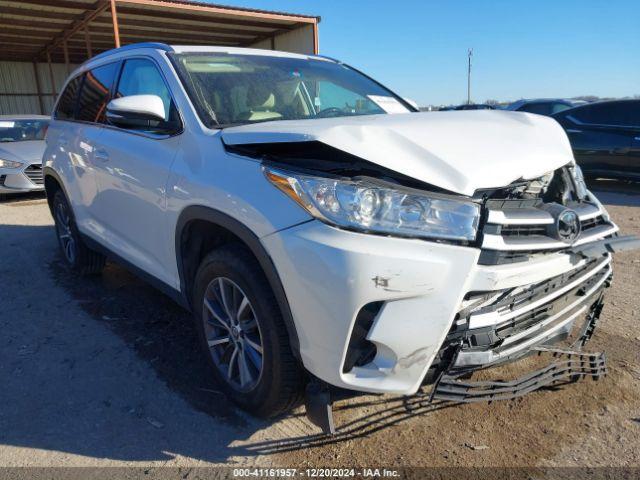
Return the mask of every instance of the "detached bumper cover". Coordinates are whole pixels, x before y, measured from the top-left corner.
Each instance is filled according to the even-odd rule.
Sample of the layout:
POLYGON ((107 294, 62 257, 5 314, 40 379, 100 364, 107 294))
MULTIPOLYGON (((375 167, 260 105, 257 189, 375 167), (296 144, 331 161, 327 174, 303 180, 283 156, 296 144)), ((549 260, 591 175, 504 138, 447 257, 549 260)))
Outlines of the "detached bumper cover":
POLYGON ((590 377, 596 380, 607 373, 605 357, 604 353, 587 353, 549 348, 540 347, 532 349, 541 353, 551 353, 558 359, 539 370, 533 371, 517 379, 510 381, 480 381, 474 382, 460 381, 456 376, 442 375, 432 390, 431 399, 444 400, 465 403, 470 403, 512 399, 523 396, 536 390, 556 384, 580 379, 586 377, 590 377))

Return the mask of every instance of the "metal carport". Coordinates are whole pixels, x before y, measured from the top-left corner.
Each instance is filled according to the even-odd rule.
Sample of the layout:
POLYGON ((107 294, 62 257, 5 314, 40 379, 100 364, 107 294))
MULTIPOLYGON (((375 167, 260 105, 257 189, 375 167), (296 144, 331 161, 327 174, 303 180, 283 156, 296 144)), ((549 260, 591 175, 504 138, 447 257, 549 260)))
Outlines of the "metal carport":
POLYGON ((48 113, 65 78, 74 66, 105 50, 132 43, 152 41, 186 45, 190 44, 251 47, 282 50, 309 54, 318 53, 318 29, 319 17, 280 12, 222 6, 212 4, 178 0, 0 0, 0 114, 31 113, 48 113))

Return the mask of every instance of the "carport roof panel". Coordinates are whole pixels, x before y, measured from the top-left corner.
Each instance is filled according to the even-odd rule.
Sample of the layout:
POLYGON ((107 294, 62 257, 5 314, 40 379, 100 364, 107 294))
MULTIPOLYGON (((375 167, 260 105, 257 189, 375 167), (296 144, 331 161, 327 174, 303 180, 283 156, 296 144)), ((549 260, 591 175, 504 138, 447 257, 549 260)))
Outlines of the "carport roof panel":
MULTIPOLYGON (((295 29, 309 25, 316 26, 320 19, 314 16, 227 6, 181 0, 114 0, 121 45, 151 41, 191 45, 249 46, 258 42, 295 29)), ((0 59, 30 61, 46 59, 47 54, 51 55, 53 61, 64 61, 63 45, 66 40, 70 62, 76 63, 86 60, 89 49, 93 55, 115 47, 115 40, 111 9, 111 0, 9 0, 0 0, 0 43, 3 47, 0 53, 0 59)))

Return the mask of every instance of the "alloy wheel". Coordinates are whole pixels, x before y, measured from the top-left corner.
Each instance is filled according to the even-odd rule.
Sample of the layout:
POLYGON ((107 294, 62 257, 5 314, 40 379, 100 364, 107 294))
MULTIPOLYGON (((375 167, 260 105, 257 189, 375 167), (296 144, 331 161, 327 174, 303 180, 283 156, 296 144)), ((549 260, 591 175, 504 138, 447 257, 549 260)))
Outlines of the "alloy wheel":
POLYGON ((76 257, 76 244, 71 225, 71 217, 65 205, 59 202, 56 206, 56 224, 58 237, 65 257, 69 263, 74 264, 76 257))
POLYGON ((247 392, 253 390, 259 382, 263 371, 263 339, 258 318, 252 305, 247 296, 236 283, 225 277, 217 277, 210 282, 205 292, 203 303, 203 313, 204 331, 211 356, 215 365, 219 372, 234 389, 241 392, 247 392))

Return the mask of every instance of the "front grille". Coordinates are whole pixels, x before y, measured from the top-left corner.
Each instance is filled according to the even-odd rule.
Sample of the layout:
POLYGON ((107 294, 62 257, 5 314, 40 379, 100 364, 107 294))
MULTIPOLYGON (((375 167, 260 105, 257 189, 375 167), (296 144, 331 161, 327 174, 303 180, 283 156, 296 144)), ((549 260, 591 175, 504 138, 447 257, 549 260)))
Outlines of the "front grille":
POLYGON ((548 175, 534 180, 517 182, 510 186, 498 190, 476 192, 476 196, 481 195, 484 200, 485 211, 480 239, 480 244, 482 249, 479 261, 480 265, 493 265, 526 261, 534 255, 554 252, 564 250, 612 235, 617 231, 617 227, 611 222, 596 200, 583 193, 579 194, 571 175, 570 167, 563 167, 548 175), (558 218, 563 211, 568 209, 574 210, 578 215, 581 227, 579 236, 571 242, 561 240, 557 229, 558 218))
POLYGON ((609 285, 611 276, 610 257, 606 256, 584 262, 570 271, 539 283, 492 292, 472 292, 467 295, 445 344, 450 346, 456 344, 461 347, 456 364, 462 368, 480 365, 485 366, 510 360, 530 352, 532 346, 551 343, 570 335, 573 325, 584 321, 600 298, 604 289, 609 285))
POLYGON ((37 185, 43 185, 44 183, 42 167, 40 164, 32 164, 24 170, 24 174, 28 177, 31 182, 37 185))
MULTIPOLYGON (((600 288, 604 288, 604 281, 610 273, 610 269, 602 269, 592 276, 563 295, 551 301, 515 317, 501 324, 497 325, 496 330, 496 334, 499 339, 505 340, 522 333, 526 331, 541 321, 549 318, 568 307, 574 302, 579 299, 584 298, 587 294, 591 297, 595 297, 599 292, 600 288)), ((525 335, 520 340, 525 340, 529 337, 525 335)), ((569 313, 575 309, 575 307, 569 309, 569 313)))

